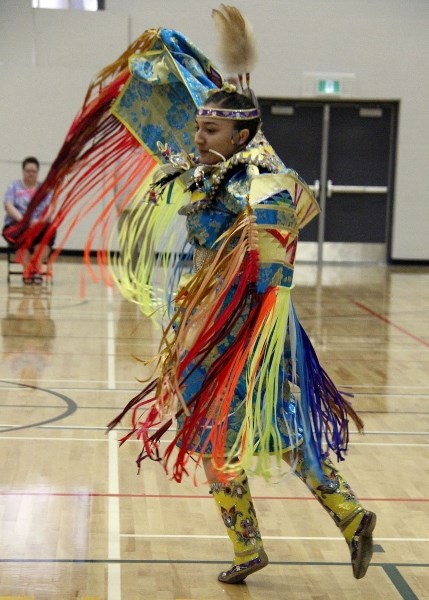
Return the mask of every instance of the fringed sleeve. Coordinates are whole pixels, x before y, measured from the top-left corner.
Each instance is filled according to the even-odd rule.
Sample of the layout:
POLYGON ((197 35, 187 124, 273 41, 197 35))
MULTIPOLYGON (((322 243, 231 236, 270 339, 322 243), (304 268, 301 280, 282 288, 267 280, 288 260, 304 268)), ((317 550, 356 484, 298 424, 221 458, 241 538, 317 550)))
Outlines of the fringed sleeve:
MULTIPOLYGON (((48 195, 53 195, 49 215, 51 222, 40 245, 48 244, 56 233, 55 250, 49 260, 55 260, 72 232, 83 219, 92 223, 85 247, 85 260, 93 278, 109 284, 120 279, 117 270, 112 279, 109 256, 117 251, 114 234, 119 205, 122 210, 141 201, 154 167, 162 161, 157 145, 159 141, 173 145, 176 151, 183 150, 190 152, 194 149, 193 135, 196 109, 205 101, 209 90, 222 85, 222 77, 203 53, 179 32, 162 28, 147 30, 114 62, 103 69, 90 84, 81 109, 69 128, 65 139, 43 183, 34 196, 22 221, 10 227, 6 234, 7 238, 25 247, 30 247, 39 230, 30 226, 35 210, 48 195), (90 257, 95 250, 97 255, 99 274, 92 268, 90 257)), ((142 286, 136 286, 137 273, 133 272, 128 279, 129 286, 124 295, 142 297, 142 286)), ((153 221, 152 210, 142 211, 142 222, 153 221)), ((122 267, 115 262, 121 276, 129 274, 130 263, 122 267)), ((168 212, 162 215, 161 222, 171 221, 168 211, 171 205, 164 204, 168 212)), ((132 236, 136 239, 140 225, 135 221, 132 236)))
POLYGON ((95 217, 95 223, 88 240, 86 256, 89 264, 89 252, 97 230, 106 245, 98 243, 97 247, 103 246, 99 256, 100 261, 104 266, 107 245, 106 236, 105 218, 116 214, 114 188, 126 184, 136 191, 156 163, 147 152, 136 159, 134 152, 139 143, 110 112, 113 103, 130 76, 128 69, 128 58, 137 51, 145 51, 152 46, 157 32, 150 30, 133 43, 121 57, 102 71, 90 85, 82 107, 69 129, 64 142, 45 179, 33 198, 22 221, 11 227, 8 233, 16 242, 25 246, 32 244, 33 232, 30 223, 34 212, 48 194, 52 194, 50 213, 51 224, 42 241, 47 243, 61 226, 61 235, 56 237, 56 251, 51 257, 52 261, 59 254, 71 232, 82 219, 86 219, 96 207, 101 214, 99 218, 95 217), (125 166, 116 174, 120 162, 125 166))

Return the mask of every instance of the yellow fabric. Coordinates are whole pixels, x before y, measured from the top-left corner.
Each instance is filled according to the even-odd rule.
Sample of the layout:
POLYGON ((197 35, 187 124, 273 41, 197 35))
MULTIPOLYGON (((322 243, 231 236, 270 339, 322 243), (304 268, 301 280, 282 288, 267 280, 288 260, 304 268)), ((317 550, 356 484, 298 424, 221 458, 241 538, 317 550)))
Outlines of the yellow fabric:
POLYGON ((147 316, 154 316, 156 321, 161 321, 166 306, 169 300, 166 295, 168 288, 166 281, 169 269, 176 259, 174 251, 181 239, 182 235, 175 225, 177 221, 177 213, 180 207, 188 201, 188 195, 184 193, 181 185, 175 183, 168 188, 156 204, 147 199, 147 185, 141 188, 129 208, 133 210, 133 219, 126 224, 119 233, 119 245, 121 249, 121 255, 109 254, 109 265, 117 286, 125 298, 138 304, 143 313, 147 316), (136 265, 133 264, 132 257, 137 244, 141 247, 140 257, 136 265), (159 311, 159 318, 155 316, 159 311))
POLYGON ((299 461, 296 471, 297 475, 302 478, 312 493, 319 501, 341 529, 346 541, 350 543, 364 514, 363 508, 353 491, 330 460, 323 461, 322 468, 323 472, 332 486, 332 489, 327 488, 326 483, 310 472, 304 474, 303 467, 303 462, 299 461), (346 527, 341 527, 341 523, 348 520, 356 512, 356 516, 348 523, 346 527))
POLYGON ((233 545, 235 555, 233 564, 239 564, 253 559, 258 556, 258 552, 263 546, 258 526, 258 523, 248 483, 247 477, 243 475, 225 485, 218 483, 211 484, 210 488, 221 515, 229 537, 233 545))
POLYGON ((298 227, 301 229, 313 218, 319 213, 320 209, 318 204, 308 186, 292 172, 288 171, 287 173, 269 174, 264 174, 252 179, 249 197, 249 202, 251 206, 256 205, 273 195, 279 193, 283 190, 287 190, 293 199, 296 197, 296 190, 298 186, 301 190, 296 205, 296 216, 298 227))
POLYGON ((274 195, 287 189, 292 197, 294 196, 292 192, 296 179, 288 173, 278 173, 276 174, 268 173, 259 176, 252 179, 249 200, 250 205, 252 206, 259 203, 264 200, 269 198, 274 195))
MULTIPOLYGON (((270 234, 265 232, 264 229, 258 226, 258 238, 260 261, 262 263, 277 263, 288 267, 293 268, 293 263, 287 260, 288 257, 283 246, 270 234)), ((285 231, 285 235, 290 232, 285 231)))
MULTIPOLYGON (((267 307, 263 306, 260 313, 264 316, 259 328, 255 330, 248 359, 247 376, 247 390, 246 413, 237 438, 228 455, 227 465, 235 470, 234 457, 240 456, 239 466, 267 478, 272 470, 270 457, 274 454, 280 465, 284 451, 282 446, 281 437, 275 418, 275 403, 280 394, 278 373, 283 359, 284 337, 287 327, 290 297, 290 288, 278 287, 271 290, 267 295, 266 301, 267 307), (253 462, 253 455, 257 456, 255 466, 253 462), (253 443, 254 439, 258 440, 257 444, 253 443)), ((290 439, 296 439, 297 432, 290 431, 290 439)))

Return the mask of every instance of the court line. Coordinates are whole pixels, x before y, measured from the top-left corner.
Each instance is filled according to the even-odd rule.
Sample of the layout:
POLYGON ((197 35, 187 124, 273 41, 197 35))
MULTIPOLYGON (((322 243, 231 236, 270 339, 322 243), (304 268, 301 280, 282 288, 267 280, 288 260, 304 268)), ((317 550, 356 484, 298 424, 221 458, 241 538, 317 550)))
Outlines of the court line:
MULTIPOLYGON (((116 367, 115 362, 116 355, 115 348, 115 317, 112 310, 108 310, 107 313, 107 363, 108 384, 107 386, 109 390, 114 390, 116 387, 116 380, 115 371, 116 367)), ((113 297, 111 288, 107 288, 107 296, 108 302, 111 306, 113 297)))
POLYGON ((50 441, 73 442, 97 442, 108 443, 108 439, 98 438, 66 438, 33 436, 0 436, 0 441, 3 440, 43 441, 44 442, 50 441))
POLYGON ((382 567, 390 580, 401 596, 403 600, 419 600, 414 592, 405 579, 399 571, 396 565, 391 565, 387 564, 382 567))
MULTIPOLYGON (((383 442, 350 442, 348 446, 355 446, 353 447, 362 446, 384 446, 405 447, 424 447, 429 446, 429 443, 405 443, 383 442)), ((426 435, 425 433, 421 435, 426 435)))
MULTIPOLYGON (((27 436, 0 436, 0 443, 2 440, 27 441, 58 442, 77 442, 82 443, 86 442, 95 443, 108 443, 108 439, 96 438, 67 438, 27 436)), ((429 447, 429 443, 408 443, 386 442, 350 442, 348 447, 357 447, 361 446, 368 447, 394 447, 417 448, 424 448, 429 447)), ((141 444, 141 441, 137 440, 129 440, 127 441, 141 444)), ((168 444, 171 440, 161 440, 161 443, 168 444)))
MULTIPOLYGON (((364 430, 364 432, 360 433, 356 431, 350 431, 350 435, 366 436, 367 435, 406 435, 415 436, 417 435, 428 436, 429 432, 427 431, 417 432, 419 431, 404 431, 398 430, 394 431, 380 430, 364 430)), ((393 412, 388 414, 394 415, 395 413, 393 412)))
MULTIPOLYGON (((77 442, 82 443, 86 442, 95 443, 108 443, 108 440, 100 438, 71 438, 43 437, 33 436, 35 437, 27 436, 0 436, 0 440, 29 441, 58 442, 77 442)), ((355 442, 357 443, 350 442, 348 447, 357 447, 361 446, 368 447, 394 447, 417 448, 424 448, 429 447, 429 443, 409 443, 387 442, 355 442)), ((131 442, 141 444, 140 440, 128 440, 131 442)), ((164 440, 160 442, 167 445, 170 441, 169 440, 164 440)))
MULTIPOLYGON (((100 438, 67 438, 28 436, 0 436, 0 441, 5 440, 10 440, 54 442, 77 442, 81 443, 86 442, 97 443, 108 443, 108 439, 100 438)), ((368 446, 373 447, 406 447, 413 448, 415 447, 420 448, 429 447, 429 443, 410 443, 388 442, 349 442, 349 447, 368 446)), ((141 444, 141 441, 133 439, 127 441, 141 444)), ((161 440, 161 443, 168 444, 172 440, 161 440)))
MULTIPOLYGON (((186 535, 172 534, 121 534, 121 537, 126 538, 141 539, 139 538, 150 539, 204 539, 208 540, 217 539, 228 539, 228 537, 224 535, 206 535, 190 534, 186 535)), ((286 541, 340 541, 344 542, 344 537, 314 536, 271 536, 263 535, 263 540, 286 541)), ((429 542, 429 538, 382 538, 377 536, 373 539, 377 542, 408 542, 425 543, 429 542)))
MULTIPOLYGON (((229 565, 231 561, 207 560, 184 560, 154 559, 129 559, 118 561, 108 561, 101 559, 4 559, 0 559, 0 563, 15 563, 20 564, 24 563, 41 564, 51 563, 70 564, 83 563, 89 564, 131 564, 166 565, 181 565, 185 564, 198 565, 229 565)), ((418 598, 399 571, 397 567, 408 568, 425 568, 429 567, 429 563, 394 563, 376 562, 372 561, 369 567, 371 569, 378 567, 382 568, 399 594, 402 600, 418 600, 418 598)), ((350 562, 318 561, 280 561, 270 560, 270 565, 285 566, 298 566, 302 568, 315 566, 328 567, 337 567, 342 566, 350 568, 350 562)))
POLYGON ((427 385, 401 385, 379 384, 370 384, 372 385, 364 384, 358 384, 352 383, 354 384, 343 384, 343 385, 354 389, 361 388, 379 389, 392 390, 398 389, 417 390, 422 390, 427 391, 428 387, 427 385))
MULTIPOLYGON (((106 379, 100 380, 95 379, 91 380, 78 379, 82 386, 77 388, 75 385, 66 386, 62 387, 58 385, 52 386, 61 389, 75 391, 100 391, 100 387, 94 387, 95 384, 102 385, 106 383, 106 379), (83 387, 83 384, 94 384, 91 386, 83 387)), ((117 388, 113 391, 132 392, 136 390, 136 379, 134 378, 129 380, 122 380, 121 383, 125 384, 129 383, 130 387, 123 387, 117 388)), ((67 382, 76 383, 76 379, 72 380, 63 379, 52 379, 43 380, 52 383, 63 384, 67 382)), ((16 379, 10 378, 9 381, 18 384, 21 380, 17 378, 16 379)), ((10 389, 8 386, 0 386, 4 389, 10 389)), ((103 388, 102 391, 112 391, 107 388, 103 388)), ((95 354, 90 357, 99 356, 99 354, 95 354)), ((409 389, 414 389, 411 385, 409 389)), ((102 337, 101 340, 106 339, 102 337)), ((397 387, 403 387, 402 385, 397 387)))
MULTIPOLYGON (((396 408, 384 410, 371 410, 359 408, 358 411, 360 414, 383 415, 393 414, 398 415, 402 414, 425 415, 429 414, 429 410, 413 410, 411 414, 409 409, 397 410, 396 408)), ((123 405, 114 406, 110 404, 105 406, 92 404, 79 405, 79 411, 89 410, 94 411, 101 411, 114 410, 119 412, 123 409, 123 405)), ((32 403, 19 404, 10 402, 5 404, 4 402, 0 404, 0 408, 13 409, 30 409, 35 408, 39 409, 43 407, 39 404, 30 404, 32 403)), ((377 401, 379 395, 375 394, 359 393, 353 392, 353 396, 354 400, 364 401, 364 399, 371 400, 372 402, 377 401)), ((395 397, 416 402, 416 397, 420 401, 425 401, 429 398, 429 394, 403 395, 401 394, 395 397)), ((389 401, 395 396, 392 394, 383 394, 379 399, 380 402, 389 401)), ((56 409, 61 405, 57 404, 43 404, 44 409, 56 409)), ((103 392, 114 390, 102 390, 103 392)))
MULTIPOLYGON (((176 500, 185 499, 196 499, 211 500, 211 496, 208 493, 203 495, 199 494, 158 494, 136 493, 95 492, 46 492, 0 491, 0 498, 3 496, 7 497, 11 496, 22 497, 42 496, 51 497, 65 497, 122 498, 157 499, 172 499, 176 500)), ((429 497, 418 498, 398 497, 361 497, 360 500, 367 502, 392 502, 415 503, 425 503, 429 502, 429 497)), ((286 501, 317 501, 313 496, 263 496, 253 495, 253 498, 262 501, 269 501, 273 500, 286 501)))
MULTIPOLYGON (((119 495, 119 469, 118 444, 117 433, 114 431, 108 431, 108 489, 109 493, 108 504, 108 558, 120 560, 121 556, 120 537, 120 518, 119 495)), ((116 385, 115 366, 115 344, 114 316, 112 310, 107 310, 107 363, 108 389, 115 389, 116 385)), ((110 563, 108 567, 107 580, 107 600, 121 600, 121 568, 120 564, 114 564, 110 563)), ((107 298, 110 305, 112 304, 113 295, 111 288, 107 288, 107 298)))
MULTIPOLYGON (((118 448, 116 433, 111 430, 108 435, 109 442, 108 451, 108 488, 109 492, 108 501, 108 556, 109 560, 120 560, 120 525, 119 490, 118 448)), ((121 571, 120 564, 116 563, 109 563, 108 572, 108 600, 121 600, 121 571)))
MULTIPOLYGON (((83 387, 84 384, 98 384, 102 385, 106 383, 106 379, 100 380, 78 380, 82 385, 81 387, 71 386, 52 386, 59 390, 78 391, 129 392, 133 393, 136 389, 136 379, 134 378, 126 381, 121 379, 119 383, 129 383, 130 387, 116 387, 113 391, 106 388, 98 388, 93 386, 83 387)), ((403 394, 397 392, 398 395, 410 396, 409 390, 423 390, 427 395, 428 385, 411 385, 370 384, 344 383, 340 386, 343 388, 350 388, 350 390, 365 388, 386 390, 385 394, 389 394, 392 390, 405 389, 408 391, 403 394)), ((14 384, 9 386, 0 384, 0 389, 13 389, 17 384, 22 383, 20 379, 9 378, 7 383, 14 384)), ((51 384, 71 382, 75 384, 77 380, 57 379, 48 379, 43 380, 51 384)), ((367 393, 373 395, 371 391, 367 393)), ((359 392, 363 394, 366 392, 359 392)))
MULTIPOLYGON (((18 425, 14 424, 8 425, 0 425, 0 434, 9 431, 14 431, 33 428, 40 427, 44 424, 50 423, 64 419, 76 412, 77 408, 77 404, 69 397, 53 390, 20 382, 15 385, 21 388, 37 390, 53 395, 65 402, 65 409, 57 416, 44 420, 23 425, 18 425)), ((15 386, 10 389, 16 390, 15 386)), ((0 380, 1 384, 4 380, 0 380)), ((6 383, 10 383, 10 381, 6 381, 6 383)))
MULTIPOLYGON (((390 435, 398 436, 402 435, 411 436, 429 436, 429 431, 407 431, 397 430, 393 431, 383 430, 367 430, 365 429, 363 433, 356 431, 349 431, 350 436, 357 436, 361 438, 372 435, 390 435)), ((39 425, 33 429, 43 429, 76 430, 82 430, 107 431, 107 426, 73 425, 39 425)), ((114 429, 118 432, 128 432, 130 428, 124 427, 117 427, 114 429)), ((0 434, 1 432, 1 428, 6 427, 14 427, 17 425, 11 424, 0 424, 0 434)), ((126 442, 132 442, 141 443, 139 440, 131 439, 126 442)), ((157 428, 151 427, 148 431, 155 431, 157 428)), ((170 428, 168 431, 174 432, 175 428, 170 428)), ((171 440, 166 440, 165 443, 170 443, 171 440)), ((355 444, 360 442, 349 442, 355 444)), ((397 414, 392 412, 391 414, 397 414)))
MULTIPOLYGON (((0 558, 0 563, 17 563, 15 564, 28 563, 45 564, 47 563, 54 564, 58 563, 63 564, 110 564, 202 564, 215 564, 213 565, 231 564, 231 560, 223 560, 167 559, 123 559, 119 560, 99 559, 79 559, 65 558, 61 559, 53 558, 0 558)), ((270 560, 270 565, 291 566, 346 566, 350 568, 350 562, 318 561, 282 561, 270 560)), ((395 563, 371 562, 370 567, 382 567, 389 566, 415 568, 425 568, 429 567, 429 563, 395 563)))
POLYGON ((360 302, 353 300, 352 299, 352 303, 359 308, 380 320, 385 323, 396 329, 405 335, 411 338, 424 346, 429 347, 429 342, 415 335, 406 329, 396 324, 389 319, 360 302))

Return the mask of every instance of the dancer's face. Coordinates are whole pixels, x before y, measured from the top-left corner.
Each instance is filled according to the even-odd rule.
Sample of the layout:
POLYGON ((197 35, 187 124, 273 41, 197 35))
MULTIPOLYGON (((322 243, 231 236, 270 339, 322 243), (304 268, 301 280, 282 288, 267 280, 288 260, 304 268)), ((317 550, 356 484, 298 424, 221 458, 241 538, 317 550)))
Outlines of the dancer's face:
POLYGON ((249 135, 249 129, 244 129, 240 132, 235 129, 235 122, 232 120, 215 118, 207 116, 198 116, 196 119, 196 128, 195 141, 202 164, 212 165, 229 158, 242 147, 245 143, 249 135))

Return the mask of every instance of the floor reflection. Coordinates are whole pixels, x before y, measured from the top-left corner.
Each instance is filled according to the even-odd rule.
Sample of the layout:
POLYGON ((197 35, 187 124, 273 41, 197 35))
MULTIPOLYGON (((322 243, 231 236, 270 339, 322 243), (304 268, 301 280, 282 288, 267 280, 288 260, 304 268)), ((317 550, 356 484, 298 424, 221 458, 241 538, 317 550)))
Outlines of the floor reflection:
POLYGON ((48 365, 52 354, 53 341, 56 335, 55 323, 50 316, 50 307, 51 295, 44 290, 28 286, 9 293, 6 300, 6 316, 2 318, 1 329, 3 341, 3 356, 4 364, 9 366, 10 377, 28 385, 36 385, 42 374, 48 365))

